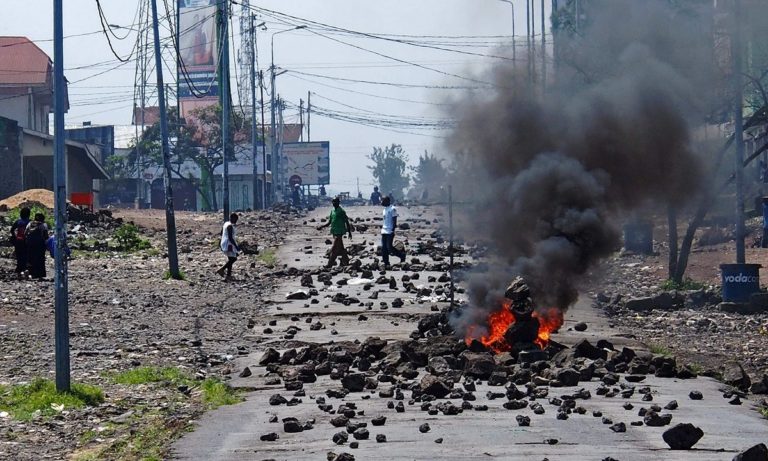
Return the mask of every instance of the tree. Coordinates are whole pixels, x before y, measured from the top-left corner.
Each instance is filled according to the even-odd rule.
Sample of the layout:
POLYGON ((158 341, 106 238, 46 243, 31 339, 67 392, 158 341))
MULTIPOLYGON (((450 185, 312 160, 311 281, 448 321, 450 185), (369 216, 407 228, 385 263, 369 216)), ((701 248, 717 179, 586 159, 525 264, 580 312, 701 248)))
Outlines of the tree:
POLYGON ((431 155, 425 150, 424 154, 419 156, 419 162, 417 166, 410 168, 414 175, 414 189, 416 189, 416 193, 428 192, 429 196, 434 197, 437 191, 447 182, 448 172, 446 168, 443 164, 444 160, 431 155))
POLYGON ((402 197, 404 189, 408 187, 410 183, 410 176, 406 173, 408 157, 400 144, 392 144, 391 146, 379 147, 373 147, 373 153, 367 157, 375 164, 368 167, 379 184, 382 193, 387 194, 391 193, 396 197, 402 197))
MULTIPOLYGON (((176 177, 189 182, 198 190, 204 201, 204 210, 218 210, 214 170, 223 163, 222 139, 220 123, 222 110, 220 105, 211 105, 195 109, 190 114, 190 120, 180 119, 176 108, 169 111, 169 128, 171 140, 171 170, 176 177), (190 163, 197 165, 201 171, 202 181, 184 174, 183 166, 190 163)), ((135 166, 136 150, 140 147, 144 157, 142 169, 150 165, 163 165, 159 124, 158 122, 145 130, 126 162, 114 161, 114 168, 118 171, 127 164, 135 172, 135 166)), ((229 149, 230 155, 229 159, 234 161, 234 144, 250 139, 249 124, 243 122, 242 114, 233 113, 232 133, 230 137, 233 141, 233 147, 229 149), (235 128, 243 127, 240 131, 235 128)))

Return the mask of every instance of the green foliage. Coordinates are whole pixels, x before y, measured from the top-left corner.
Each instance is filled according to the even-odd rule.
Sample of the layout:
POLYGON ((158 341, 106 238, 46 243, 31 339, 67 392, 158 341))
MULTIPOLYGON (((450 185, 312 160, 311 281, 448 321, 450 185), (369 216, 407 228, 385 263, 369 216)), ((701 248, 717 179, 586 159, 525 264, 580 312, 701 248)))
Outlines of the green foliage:
POLYGON ((663 345, 653 343, 648 345, 650 352, 656 355, 661 355, 667 357, 672 357, 673 355, 672 351, 663 345))
POLYGON ((665 291, 677 291, 698 290, 706 288, 706 284, 701 282, 695 281, 689 278, 687 278, 679 283, 674 280, 670 279, 663 282, 660 286, 661 289, 665 291))
POLYGON ((393 193, 395 197, 402 197, 403 191, 410 183, 410 176, 406 173, 408 157, 401 145, 393 144, 391 146, 383 147, 373 147, 373 153, 367 157, 373 162, 373 166, 368 166, 379 185, 381 193, 385 195, 393 193))
POLYGON ((50 416, 55 414, 63 409, 80 408, 87 406, 96 406, 104 401, 103 392, 98 387, 84 384, 72 384, 70 392, 61 393, 57 392, 54 381, 38 378, 28 384, 9 386, 0 386, 0 411, 6 411, 15 418, 21 420, 28 420, 37 415, 50 416))
POLYGON ((149 241, 140 237, 138 229, 136 226, 130 223, 125 223, 118 228, 114 233, 114 237, 118 244, 120 251, 130 252, 148 249, 152 246, 149 241))
POLYGON ((267 248, 260 252, 258 256, 258 260, 268 267, 272 268, 277 264, 276 249, 272 248, 267 248))
POLYGON ((168 280, 172 279, 185 281, 187 278, 186 274, 181 270, 179 270, 179 274, 178 277, 175 277, 171 274, 170 269, 163 274, 163 280, 168 280))
POLYGON ((427 190, 430 194, 434 193, 447 183, 448 171, 443 164, 444 160, 432 155, 425 151, 423 156, 419 156, 419 162, 417 166, 410 168, 414 173, 414 187, 419 191, 427 190))
MULTIPOLYGON (((54 218, 52 212, 44 207, 38 205, 30 207, 31 214, 30 215, 30 219, 34 219, 34 216, 38 213, 42 213, 45 217, 45 221, 49 228, 54 230, 55 224, 54 218)), ((8 218, 11 224, 20 218, 20 214, 21 208, 14 208, 9 211, 8 218)))
POLYGON ((230 405, 238 403, 243 400, 239 393, 226 384, 218 380, 211 378, 207 378, 201 385, 203 401, 207 409, 214 409, 224 405, 230 405))
POLYGON ((143 366, 111 375, 111 379, 118 384, 135 385, 162 382, 168 382, 175 385, 190 382, 190 377, 177 367, 162 367, 143 366))
POLYGON ((768 407, 761 407, 759 411, 764 418, 768 419, 768 407))

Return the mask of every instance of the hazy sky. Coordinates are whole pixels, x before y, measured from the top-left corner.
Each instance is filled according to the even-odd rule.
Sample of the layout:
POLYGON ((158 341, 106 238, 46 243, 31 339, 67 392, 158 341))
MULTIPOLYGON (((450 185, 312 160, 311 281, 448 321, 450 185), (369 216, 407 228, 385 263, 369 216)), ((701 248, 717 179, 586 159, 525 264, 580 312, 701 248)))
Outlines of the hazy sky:
MULTIPOLYGON (((283 33, 275 38, 275 64, 288 72, 277 78, 278 94, 295 106, 311 92, 313 105, 337 111, 363 113, 378 118, 380 114, 434 119, 449 118, 444 102, 462 91, 428 88, 410 88, 347 82, 335 78, 432 86, 473 86, 472 82, 399 62, 337 42, 332 39, 448 73, 474 78, 499 59, 442 51, 365 37, 333 34, 311 27, 310 29, 283 33), (304 75, 307 73, 322 75, 332 79, 304 75)), ((499 54, 488 44, 507 42, 502 38, 454 38, 458 36, 491 36, 512 35, 511 4, 500 0, 290 0, 251 0, 252 5, 320 23, 368 33, 422 36, 450 36, 445 38, 406 37, 422 43, 426 40, 442 42, 436 45, 447 48, 455 43, 482 42, 478 46, 449 48, 472 53, 499 54)), ((64 35, 71 36, 65 40, 65 66, 72 106, 66 118, 67 124, 130 124, 136 61, 114 68, 120 64, 111 53, 101 27, 95 0, 65 0, 64 35)), ((401 143, 413 161, 425 150, 440 152, 443 131, 422 131, 401 133, 315 116, 311 118, 312 140, 328 140, 331 144, 331 191, 355 191, 358 177, 364 194, 369 192, 372 182, 366 157, 373 147, 401 143)), ((26 35, 52 56, 52 0, 4 1, 3 35, 26 35)), ((135 23, 138 1, 120 0, 100 0, 109 23, 127 26, 135 23)), ((257 12, 259 22, 265 21, 267 29, 258 33, 259 68, 266 70, 269 66, 271 34, 292 27, 257 12)), ((525 0, 515 0, 517 35, 525 34, 525 0)), ((130 54, 136 35, 132 33, 122 41, 113 39, 115 50, 124 57, 130 54)), ((235 20, 233 57, 240 45, 239 22, 235 20)), ((285 114, 287 121, 298 121, 297 110, 289 109, 285 114)), ((173 84, 176 76, 166 68, 165 82, 173 84)), ((239 15, 241 6, 233 4, 234 14, 239 15)), ((165 12, 161 2, 158 6, 162 16, 165 12)), ((168 63, 174 64, 169 54, 168 63)))

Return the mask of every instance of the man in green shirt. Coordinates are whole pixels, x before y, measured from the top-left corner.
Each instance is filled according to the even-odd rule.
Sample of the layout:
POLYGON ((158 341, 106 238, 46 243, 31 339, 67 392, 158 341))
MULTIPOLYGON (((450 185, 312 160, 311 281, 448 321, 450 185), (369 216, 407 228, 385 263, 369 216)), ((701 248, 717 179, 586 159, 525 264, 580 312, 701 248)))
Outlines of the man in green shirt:
POLYGON ((334 238, 329 257, 329 261, 326 267, 331 267, 335 265, 336 258, 340 256, 341 260, 340 265, 345 266, 349 264, 349 257, 343 243, 343 234, 348 233, 350 240, 352 237, 352 227, 345 211, 340 205, 340 199, 337 197, 332 200, 333 208, 330 213, 328 221, 323 225, 318 227, 318 230, 331 226, 331 233, 334 238))

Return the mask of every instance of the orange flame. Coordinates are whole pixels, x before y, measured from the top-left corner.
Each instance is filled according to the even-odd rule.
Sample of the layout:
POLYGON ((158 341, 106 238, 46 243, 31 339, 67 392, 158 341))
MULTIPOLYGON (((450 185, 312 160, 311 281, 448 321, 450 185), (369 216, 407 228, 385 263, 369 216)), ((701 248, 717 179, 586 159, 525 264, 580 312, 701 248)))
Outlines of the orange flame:
MULTIPOLYGON (((470 326, 465 337, 465 344, 470 345, 473 340, 478 340, 485 346, 497 353, 506 352, 512 350, 512 345, 508 344, 505 338, 505 334, 511 325, 515 323, 516 319, 511 309, 511 301, 503 300, 499 309, 489 314, 486 320, 487 328, 487 335, 477 333, 480 328, 477 324, 470 326)), ((550 339, 551 334, 559 330, 563 323, 563 315, 560 309, 550 308, 542 311, 534 311, 533 316, 539 320, 538 338, 534 341, 542 350, 546 347, 550 339)))

